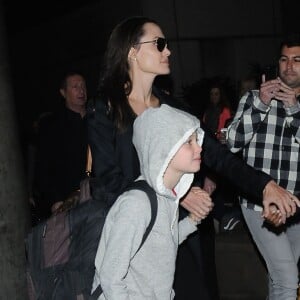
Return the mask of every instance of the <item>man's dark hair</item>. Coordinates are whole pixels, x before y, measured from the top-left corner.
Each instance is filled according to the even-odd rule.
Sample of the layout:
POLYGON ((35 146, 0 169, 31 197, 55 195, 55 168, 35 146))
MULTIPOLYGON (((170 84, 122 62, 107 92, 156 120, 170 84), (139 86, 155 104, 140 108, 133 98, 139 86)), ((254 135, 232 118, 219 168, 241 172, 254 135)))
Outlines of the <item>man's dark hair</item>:
POLYGON ((300 47, 300 33, 293 33, 286 35, 283 39, 280 46, 280 52, 284 46, 287 46, 288 48, 293 47, 300 47))
POLYGON ((85 77, 81 72, 77 71, 69 71, 65 73, 64 73, 61 80, 60 85, 60 89, 66 89, 67 85, 67 79, 72 76, 77 75, 78 75, 85 79, 85 77))

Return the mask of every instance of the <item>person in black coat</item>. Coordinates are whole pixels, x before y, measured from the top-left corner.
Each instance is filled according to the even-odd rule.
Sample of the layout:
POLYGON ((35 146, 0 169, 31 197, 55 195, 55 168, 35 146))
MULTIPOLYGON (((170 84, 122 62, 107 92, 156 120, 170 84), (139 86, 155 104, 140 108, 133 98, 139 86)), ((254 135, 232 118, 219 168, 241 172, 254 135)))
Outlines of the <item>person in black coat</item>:
MULTIPOLYGON (((96 178, 92 187, 93 197, 97 200, 104 201, 109 207, 129 184, 137 178, 140 173, 139 163, 135 149, 132 143, 132 127, 135 117, 151 106, 158 106, 164 103, 183 110, 188 110, 187 106, 155 87, 153 83, 156 76, 170 74, 168 58, 171 53, 167 46, 167 42, 158 24, 153 20, 143 17, 133 17, 125 20, 116 26, 110 37, 107 47, 98 95, 89 103, 87 116, 88 126, 88 137, 91 148, 93 161, 93 173, 96 178)), ((268 214, 269 204, 275 202, 284 214, 290 214, 294 212, 295 206, 289 202, 289 194, 275 183, 269 175, 255 170, 234 155, 223 146, 207 131, 205 135, 203 146, 203 163, 209 168, 231 181, 241 192, 251 195, 254 202, 263 203, 268 214)), ((200 219, 204 219, 211 210, 211 204, 207 202, 207 195, 195 182, 194 186, 181 201, 181 213, 188 211, 196 215, 200 219)), ((191 281, 195 291, 184 299, 193 299, 199 295, 204 295, 204 291, 199 290, 201 285, 206 290, 206 284, 198 274, 201 274, 201 258, 185 257, 191 259, 196 269, 200 269, 198 273, 191 272, 185 275, 185 281, 191 281)), ((199 238, 197 235, 195 247, 191 250, 197 254, 199 238)), ((177 288, 175 280, 175 293, 177 288)), ((191 239, 191 244, 195 243, 191 239)))
POLYGON ((37 213, 40 220, 48 218, 51 214, 70 194, 79 189, 80 181, 84 178, 86 165, 87 151, 87 138, 86 117, 85 119, 87 95, 85 79, 79 72, 69 72, 64 77, 61 84, 60 92, 64 99, 64 104, 56 111, 45 116, 39 121, 38 128, 36 165, 34 177, 34 199, 37 213))

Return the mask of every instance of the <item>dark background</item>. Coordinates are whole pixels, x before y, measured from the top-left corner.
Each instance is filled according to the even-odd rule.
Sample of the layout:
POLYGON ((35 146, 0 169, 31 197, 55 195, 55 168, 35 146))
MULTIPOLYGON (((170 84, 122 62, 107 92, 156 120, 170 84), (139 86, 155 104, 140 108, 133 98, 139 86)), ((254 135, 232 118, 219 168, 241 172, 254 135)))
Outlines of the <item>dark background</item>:
MULTIPOLYGON (((176 96, 182 96, 183 92, 197 81, 218 76, 225 79, 237 92, 239 81, 244 77, 267 65, 276 63, 277 52, 280 39, 285 33, 299 30, 299 0, 251 0, 213 0, 207 1, 197 0, 107 1, 93 0, 29 1, 3 0, 4 16, 6 21, 7 41, 13 89, 21 137, 26 140, 33 123, 42 112, 53 110, 61 101, 58 91, 62 74, 67 70, 76 69, 82 71, 86 78, 89 96, 94 95, 97 87, 102 57, 108 37, 113 27, 125 17, 142 14, 154 18, 160 23, 165 34, 169 39, 172 52, 171 61, 172 75, 176 96)), ((199 94, 199 105, 205 101, 199 94)))

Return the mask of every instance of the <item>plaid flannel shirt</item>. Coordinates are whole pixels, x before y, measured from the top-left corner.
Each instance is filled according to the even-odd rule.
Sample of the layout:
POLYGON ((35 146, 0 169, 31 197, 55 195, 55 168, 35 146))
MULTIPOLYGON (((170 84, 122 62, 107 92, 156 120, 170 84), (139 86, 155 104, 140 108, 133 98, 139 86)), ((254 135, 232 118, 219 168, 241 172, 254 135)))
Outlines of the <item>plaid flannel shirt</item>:
MULTIPOLYGON (((245 94, 241 99, 236 113, 233 120, 228 129, 227 136, 227 145, 233 153, 243 151, 244 158, 249 165, 270 175, 278 184, 292 193, 300 193, 300 161, 299 157, 300 151, 300 109, 299 98, 296 106, 285 108, 282 102, 272 99, 270 105, 264 104, 259 98, 259 93, 256 89, 245 94)), ((241 203, 247 207, 261 212, 262 208, 241 197, 241 203)))

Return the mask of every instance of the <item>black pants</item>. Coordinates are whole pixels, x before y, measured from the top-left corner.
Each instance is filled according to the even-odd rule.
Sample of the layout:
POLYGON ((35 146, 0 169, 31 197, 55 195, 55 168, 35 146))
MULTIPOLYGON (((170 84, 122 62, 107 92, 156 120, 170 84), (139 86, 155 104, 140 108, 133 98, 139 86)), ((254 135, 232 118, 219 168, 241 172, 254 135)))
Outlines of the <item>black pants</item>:
POLYGON ((213 220, 209 215, 198 227, 198 231, 189 236, 188 239, 179 246, 177 258, 174 284, 175 296, 175 300, 193 300, 197 299, 206 300, 219 300, 219 295, 215 259, 215 234, 213 220))

